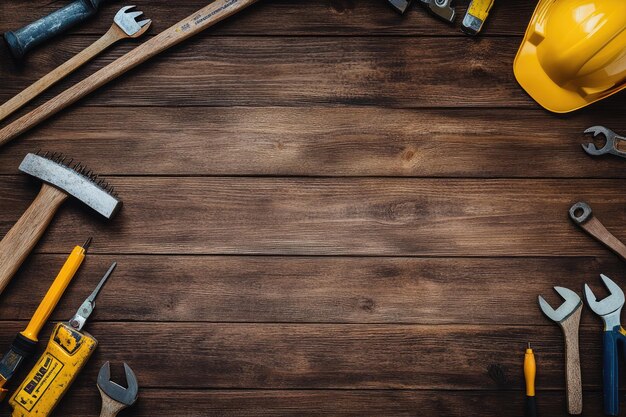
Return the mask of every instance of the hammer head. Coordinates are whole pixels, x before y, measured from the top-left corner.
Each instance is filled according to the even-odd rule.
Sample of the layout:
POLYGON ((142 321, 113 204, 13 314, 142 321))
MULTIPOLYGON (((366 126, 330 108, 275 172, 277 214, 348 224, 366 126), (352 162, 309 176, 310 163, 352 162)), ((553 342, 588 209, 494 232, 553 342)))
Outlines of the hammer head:
POLYGON ((78 199, 108 219, 114 216, 123 204, 117 197, 113 188, 106 182, 79 163, 72 164, 73 160, 67 158, 60 154, 55 153, 50 155, 47 153, 43 155, 28 153, 20 165, 19 170, 43 181, 78 199))

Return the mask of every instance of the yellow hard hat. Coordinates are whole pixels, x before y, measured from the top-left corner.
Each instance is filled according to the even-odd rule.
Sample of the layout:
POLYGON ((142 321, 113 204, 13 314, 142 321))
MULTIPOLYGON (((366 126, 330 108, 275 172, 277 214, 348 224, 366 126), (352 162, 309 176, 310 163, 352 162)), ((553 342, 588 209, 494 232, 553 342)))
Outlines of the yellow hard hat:
POLYGON ((626 88, 626 0, 540 0, 536 8, 514 63, 514 72, 517 80, 533 99, 550 111, 560 113, 570 112, 607 97, 626 88))

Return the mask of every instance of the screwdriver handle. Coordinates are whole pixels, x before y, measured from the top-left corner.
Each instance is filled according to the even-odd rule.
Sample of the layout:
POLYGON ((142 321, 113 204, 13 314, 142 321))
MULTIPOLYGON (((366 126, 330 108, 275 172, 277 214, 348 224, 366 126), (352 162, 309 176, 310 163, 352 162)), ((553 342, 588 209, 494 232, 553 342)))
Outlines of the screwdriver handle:
POLYGON ((85 258, 85 248, 80 246, 76 246, 71 253, 52 284, 48 290, 44 298, 39 305, 25 330, 19 333, 33 342, 37 342, 39 332, 51 314, 72 279, 85 258))
POLYGON ((536 363, 533 350, 531 349, 530 346, 526 349, 524 360, 524 373, 526 385, 526 394, 524 410, 524 417, 537 417, 537 407, 535 391, 536 363))

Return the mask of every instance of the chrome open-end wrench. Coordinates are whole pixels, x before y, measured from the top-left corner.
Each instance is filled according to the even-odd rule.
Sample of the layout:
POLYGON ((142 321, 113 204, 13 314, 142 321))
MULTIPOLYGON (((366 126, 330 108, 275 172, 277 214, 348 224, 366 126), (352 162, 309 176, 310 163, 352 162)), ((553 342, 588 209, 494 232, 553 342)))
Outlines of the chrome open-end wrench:
POLYGON ((102 399, 102 408, 100 417, 115 417, 121 410, 134 404, 138 397, 138 384, 136 376, 130 367, 125 362, 124 365, 127 388, 124 387, 110 380, 110 363, 107 361, 100 369, 97 380, 97 386, 100 392, 102 399))
POLYGON ((595 138, 599 135, 603 135, 605 139, 605 143, 602 148, 598 149, 593 142, 587 144, 583 144, 582 146, 586 153, 593 156, 598 156, 608 154, 612 154, 621 157, 626 158, 626 152, 618 149, 618 143, 621 141, 626 141, 626 137, 617 134, 611 130, 603 126, 593 126, 584 131, 585 134, 592 134, 595 138))
POLYGON ((555 310, 548 304, 542 296, 538 296, 538 302, 543 313, 549 318, 560 326, 563 332, 565 341, 566 368, 566 381, 568 412, 575 415, 582 413, 582 390, 579 349, 579 326, 583 304, 581 298, 572 290, 562 287, 554 287, 555 291, 565 300, 563 304, 555 310))

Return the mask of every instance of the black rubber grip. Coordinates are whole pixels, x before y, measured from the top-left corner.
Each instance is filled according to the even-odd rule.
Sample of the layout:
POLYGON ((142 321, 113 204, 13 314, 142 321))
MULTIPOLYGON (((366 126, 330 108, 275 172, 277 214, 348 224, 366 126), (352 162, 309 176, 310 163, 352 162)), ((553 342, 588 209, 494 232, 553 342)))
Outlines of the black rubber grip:
POLYGON ((16 60, 21 60, 25 54, 33 48, 55 36, 66 31, 77 24, 86 20, 96 13, 100 4, 106 0, 75 0, 75 1, 56 11, 40 19, 17 30, 6 32, 4 36, 11 53, 16 60))
POLYGON ((537 406, 536 397, 534 396, 527 396, 525 402, 524 416, 527 417, 537 417, 537 406))

